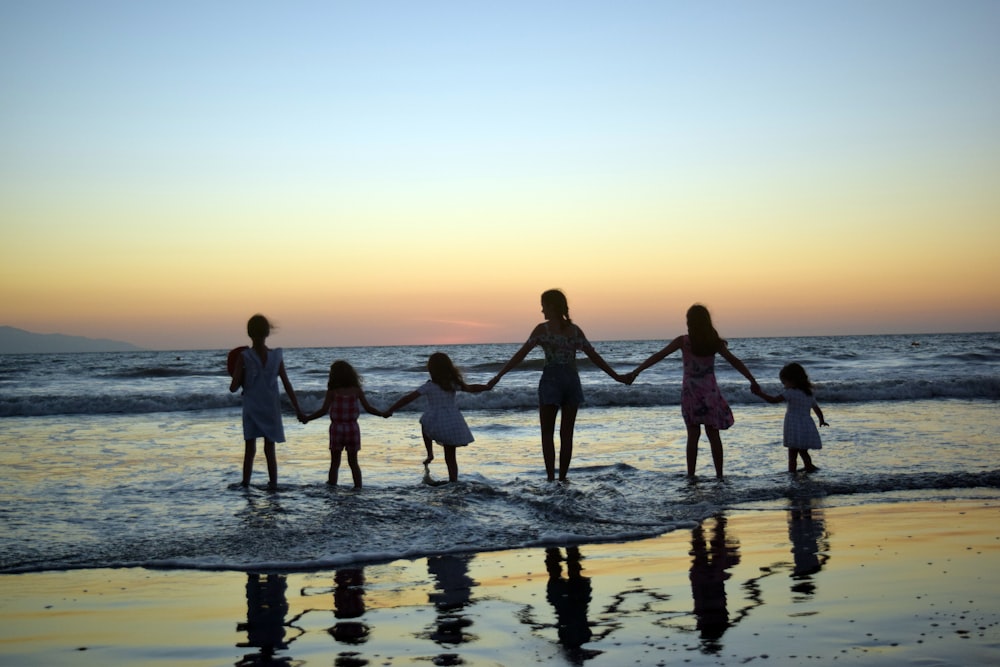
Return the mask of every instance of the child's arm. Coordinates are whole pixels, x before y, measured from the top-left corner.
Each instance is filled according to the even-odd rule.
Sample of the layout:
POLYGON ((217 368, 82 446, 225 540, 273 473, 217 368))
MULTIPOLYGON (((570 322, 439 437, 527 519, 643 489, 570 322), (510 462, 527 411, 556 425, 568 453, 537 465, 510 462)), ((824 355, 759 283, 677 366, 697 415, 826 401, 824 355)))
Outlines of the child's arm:
POLYGON ((829 426, 829 424, 825 421, 824 416, 822 411, 818 405, 815 401, 813 404, 813 410, 816 414, 819 419, 820 426, 829 426))
POLYGON ((303 419, 304 415, 300 407, 294 390, 287 375, 283 361, 282 362, 279 367, 279 375, 282 381, 285 391, 289 398, 295 410, 297 418, 304 423, 303 419))
POLYGON ((677 337, 662 349, 649 357, 632 371, 624 376, 625 382, 630 385, 638 376, 642 371, 658 363, 681 347, 682 341, 682 337, 677 337))
POLYGON ((759 385, 755 385, 751 390, 754 394, 761 398, 770 403, 780 403, 785 401, 784 397, 780 395, 776 396, 765 393, 762 389, 760 389, 759 385))
POLYGON ((388 417, 388 414, 374 407, 369 403, 363 390, 358 390, 358 399, 366 411, 370 414, 383 417, 388 417))
POLYGON ((416 390, 404 396, 398 400, 387 410, 385 412, 385 417, 391 417, 396 410, 406 405, 420 397, 420 392, 416 390))
POLYGON ((326 393, 322 406, 314 412, 308 415, 302 415, 301 419, 302 423, 308 423, 308 422, 318 418, 329 411, 332 400, 332 393, 329 389, 326 393))
POLYGON ((242 386, 244 380, 245 366, 242 354, 237 356, 236 363, 230 386, 230 392, 234 392, 242 386))
POLYGON ((462 390, 469 393, 479 393, 484 391, 488 391, 493 388, 486 384, 472 384, 470 385, 463 382, 461 386, 462 390))

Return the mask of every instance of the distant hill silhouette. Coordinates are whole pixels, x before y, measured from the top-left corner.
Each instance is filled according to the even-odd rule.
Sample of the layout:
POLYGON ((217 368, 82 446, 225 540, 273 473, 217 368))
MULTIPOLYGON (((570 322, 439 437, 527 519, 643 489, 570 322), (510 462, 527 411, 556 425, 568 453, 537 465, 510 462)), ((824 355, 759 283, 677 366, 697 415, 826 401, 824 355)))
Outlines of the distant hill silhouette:
POLYGON ((7 326, 0 326, 0 354, 33 353, 113 352, 126 351, 139 351, 143 349, 130 343, 106 339, 97 339, 59 334, 41 334, 7 326))

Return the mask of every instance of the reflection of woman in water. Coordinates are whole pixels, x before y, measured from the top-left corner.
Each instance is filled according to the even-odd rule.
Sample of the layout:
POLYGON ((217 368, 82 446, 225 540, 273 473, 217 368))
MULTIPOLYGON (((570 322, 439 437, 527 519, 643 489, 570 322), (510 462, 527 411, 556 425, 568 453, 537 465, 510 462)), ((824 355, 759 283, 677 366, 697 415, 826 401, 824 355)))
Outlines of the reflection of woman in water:
POLYGON ((335 571, 334 602, 334 615, 339 621, 328 631, 336 640, 348 644, 361 644, 366 642, 370 631, 366 624, 352 619, 359 619, 365 612, 364 590, 365 578, 363 568, 347 568, 335 571))
POLYGON ((820 571, 827 557, 820 554, 827 549, 823 507, 813 507, 811 499, 795 500, 787 513, 788 531, 794 563, 791 577, 795 582, 791 590, 809 597, 816 591, 812 575, 820 571))
POLYGON ((726 517, 718 514, 714 519, 715 523, 711 536, 706 536, 705 521, 692 530, 690 578, 697 626, 700 634, 702 651, 706 653, 717 653, 722 647, 719 640, 730 625, 725 586, 725 581, 730 577, 729 568, 739 563, 739 541, 726 537, 726 517))
POLYGON ((472 587, 476 585, 475 581, 468 576, 468 567, 472 555, 443 555, 427 558, 428 571, 435 578, 435 591, 429 595, 429 601, 435 605, 438 613, 436 627, 430 634, 430 638, 439 644, 459 644, 473 640, 475 636, 465 633, 465 628, 472 626, 472 621, 460 613, 470 603, 472 587))
POLYGON ((273 657, 277 650, 287 648, 285 640, 285 618, 289 608, 286 597, 287 584, 285 576, 274 574, 267 575, 249 574, 246 586, 247 608, 247 623, 239 623, 236 630, 247 633, 247 642, 237 643, 237 647, 253 647, 259 649, 259 654, 246 655, 236 664, 241 666, 287 664, 287 658, 278 660, 273 657))
POLYGON ((592 639, 592 633, 588 619, 588 605, 591 599, 591 585, 590 578, 582 576, 581 554, 577 546, 566 547, 566 579, 562 575, 562 556, 558 548, 546 548, 546 566, 549 576, 547 588, 547 599, 554 609, 556 614, 559 642, 568 659, 574 664, 581 664, 585 660, 600 653, 586 650, 581 647, 592 639))

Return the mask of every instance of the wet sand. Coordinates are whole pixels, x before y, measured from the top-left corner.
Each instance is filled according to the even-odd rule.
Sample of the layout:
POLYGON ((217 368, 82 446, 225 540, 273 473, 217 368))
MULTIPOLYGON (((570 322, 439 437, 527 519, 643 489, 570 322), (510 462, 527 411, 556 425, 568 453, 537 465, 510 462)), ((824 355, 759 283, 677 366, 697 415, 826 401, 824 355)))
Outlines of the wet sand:
POLYGON ((812 499, 738 510, 654 539, 421 558, 324 572, 255 574, 202 571, 99 570, 3 575, 4 596, 0 602, 0 664, 24 666, 157 665, 334 665, 338 667, 414 665, 740 665, 745 664, 1000 665, 1000 502, 962 500, 834 506, 838 499, 812 499))

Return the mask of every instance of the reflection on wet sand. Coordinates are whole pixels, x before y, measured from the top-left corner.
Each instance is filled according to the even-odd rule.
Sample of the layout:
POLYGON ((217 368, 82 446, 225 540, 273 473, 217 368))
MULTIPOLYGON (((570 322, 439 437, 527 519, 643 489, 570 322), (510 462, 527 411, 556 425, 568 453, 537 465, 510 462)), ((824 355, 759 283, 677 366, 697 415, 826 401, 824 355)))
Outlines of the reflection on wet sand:
POLYGON ((247 610, 247 621, 237 625, 237 632, 247 632, 247 641, 238 643, 237 647, 251 647, 259 649, 258 653, 246 655, 236 663, 237 667, 290 664, 289 659, 275 657, 276 651, 287 648, 288 644, 285 639, 285 620, 289 607, 286 596, 287 584, 285 576, 274 574, 262 575, 249 573, 246 588, 247 610))
POLYGON ((711 531, 706 530, 706 522, 702 522, 692 530, 690 555, 692 560, 689 574, 697 627, 701 642, 701 650, 706 653, 717 653, 722 647, 720 639, 731 624, 728 610, 725 581, 731 577, 728 570, 740 562, 739 542, 736 538, 726 535, 727 519, 721 514, 714 517, 711 531))
POLYGON ((365 577, 363 568, 346 568, 335 571, 333 595, 334 601, 334 617, 339 620, 329 630, 330 635, 339 642, 351 645, 363 644, 367 641, 370 630, 366 624, 357 620, 365 614, 365 594, 364 589, 365 577))
POLYGON ((562 568, 563 556, 558 548, 546 548, 546 567, 549 577, 547 587, 547 600, 555 610, 558 640, 565 655, 570 662, 577 665, 602 652, 584 649, 583 645, 591 641, 593 635, 588 618, 588 607, 591 600, 591 583, 590 578, 582 576, 581 553, 577 546, 566 547, 566 574, 564 578, 562 568))
MULTIPOLYGON (((411 563, 421 573, 387 581, 430 582, 430 587, 400 597, 395 584, 387 589, 382 574, 390 571, 378 565, 342 568, 333 573, 333 586, 303 587, 290 614, 285 576, 249 574, 246 587, 247 621, 237 626, 247 637, 238 646, 258 649, 236 663, 238 667, 297 664, 286 651, 292 641, 303 653, 316 652, 315 644, 298 639, 310 628, 324 628, 337 647, 319 647, 320 655, 329 650, 334 667, 357 667, 377 663, 389 640, 392 650, 435 665, 470 664, 470 656, 491 648, 480 644, 496 641, 496 628, 509 624, 528 626, 531 634, 549 648, 561 664, 580 665, 612 650, 641 624, 661 630, 646 636, 646 651, 698 651, 710 657, 722 654, 725 634, 765 603, 764 591, 776 591, 763 580, 787 574, 792 582, 793 602, 806 602, 816 591, 816 577, 830 556, 827 526, 820 500, 792 500, 786 512, 788 547, 767 541, 767 560, 743 563, 746 546, 735 536, 727 516, 722 512, 697 524, 689 533, 663 537, 664 551, 648 546, 650 557, 641 577, 621 578, 618 570, 603 559, 595 572, 586 577, 580 546, 531 550, 530 558, 537 566, 542 555, 546 573, 543 606, 532 603, 544 594, 531 569, 521 571, 532 591, 509 607, 509 617, 495 615, 507 604, 494 586, 508 577, 496 578, 495 563, 476 563, 481 554, 442 555, 411 563), (434 613, 433 621, 421 620, 416 627, 396 624, 397 609, 434 613), (473 578, 473 565, 479 565, 484 585, 473 578), (324 600, 319 606, 302 604, 305 598, 324 600), (399 642, 402 637, 418 640, 416 645, 399 642), (477 593, 484 596, 482 605, 475 605, 477 593), (387 609, 395 610, 391 617, 378 613, 387 609), (336 620, 331 627, 328 619, 331 612, 336 620)), ((412 566, 393 564, 394 578, 412 566)), ((783 525, 777 524, 777 543, 782 542, 783 525)))
MULTIPOLYGON (((477 640, 477 636, 466 631, 473 624, 473 620, 463 611, 471 604, 471 589, 478 584, 468 574, 469 565, 474 555, 436 555, 427 559, 427 568, 434 580, 435 589, 427 597, 434 606, 437 613, 435 625, 424 635, 441 646, 452 647, 477 640)), ((446 653, 434 659, 434 665, 462 664, 461 660, 456 654, 446 653)))
POLYGON ((823 508, 816 499, 797 499, 792 501, 787 514, 789 540, 793 557, 792 584, 791 588, 793 592, 801 595, 799 602, 810 597, 816 592, 814 575, 820 571, 828 559, 829 545, 823 508))

